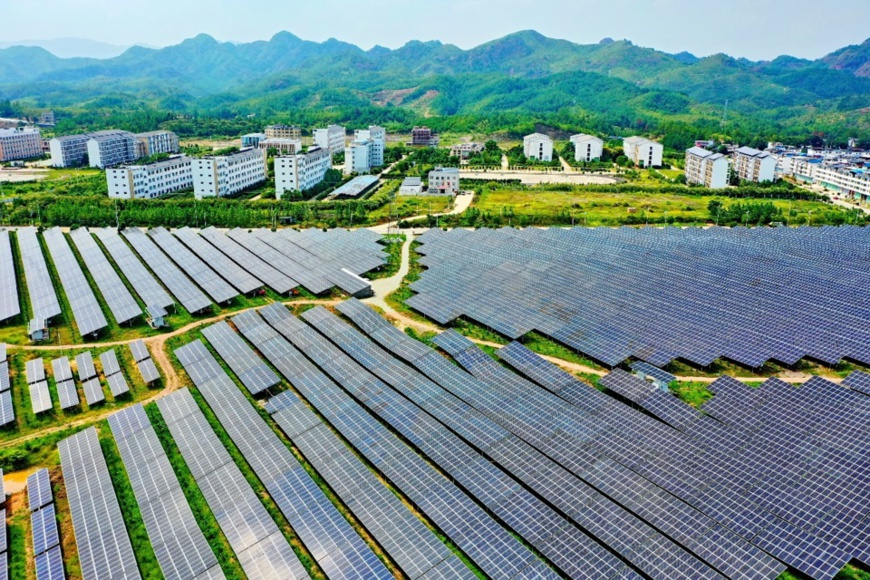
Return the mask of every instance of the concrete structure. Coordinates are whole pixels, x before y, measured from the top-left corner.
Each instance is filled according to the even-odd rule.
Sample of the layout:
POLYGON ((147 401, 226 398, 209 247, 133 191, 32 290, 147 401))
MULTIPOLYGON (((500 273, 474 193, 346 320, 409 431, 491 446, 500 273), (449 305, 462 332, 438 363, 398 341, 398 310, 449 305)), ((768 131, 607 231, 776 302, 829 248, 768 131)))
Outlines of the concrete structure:
POLYGON ((767 182, 774 181, 777 162, 774 156, 767 152, 748 147, 740 147, 734 154, 733 163, 734 173, 740 180, 754 182, 767 182))
POLYGON ((241 136, 241 148, 255 148, 259 147, 259 143, 267 138, 264 133, 252 133, 241 136))
POLYGON ((379 180, 377 176, 367 175, 362 175, 356 177, 338 188, 327 197, 327 200, 341 198, 341 199, 358 198, 378 186, 379 180))
POLYGON ((635 136, 624 139, 623 144, 623 150, 625 155, 638 167, 658 167, 662 165, 663 147, 661 144, 639 136, 635 136))
POLYGON ((89 139, 87 143, 87 150, 90 167, 105 168, 131 162, 139 158, 137 140, 135 135, 126 131, 114 130, 108 130, 89 134, 89 139))
POLYGON ((195 198, 228 196, 263 182, 267 179, 266 159, 263 150, 253 148, 226 155, 191 160, 194 185, 195 198))
POLYGON ((460 143, 462 144, 457 144, 451 147, 451 151, 450 155, 453 157, 457 157, 462 161, 466 160, 473 155, 484 151, 484 145, 479 143, 460 143))
POLYGON ((597 137, 591 135, 581 134, 570 136, 570 142, 574 144, 575 152, 575 161, 580 162, 588 162, 600 160, 602 156, 603 152, 604 141, 597 137))
POLYGON ((530 135, 525 136, 523 142, 523 147, 524 155, 528 158, 548 162, 552 161, 553 157, 553 141, 549 136, 539 133, 535 133, 530 135))
POLYGON ((346 128, 336 125, 330 125, 326 128, 314 129, 313 134, 314 144, 318 146, 322 149, 328 150, 332 154, 342 151, 345 147, 346 135, 346 128))
POLYGON ((20 128, 0 129, 0 162, 27 159, 41 156, 43 153, 43 141, 39 129, 35 128, 24 127, 20 128))
POLYGON ((353 173, 364 174, 370 172, 372 168, 372 158, 375 145, 373 140, 369 139, 368 140, 354 141, 345 148, 345 153, 344 174, 349 175, 353 173))
POLYGON ((364 130, 356 130, 354 134, 354 141, 372 141, 369 163, 371 167, 382 167, 384 164, 384 159, 386 140, 386 132, 383 127, 375 126, 369 126, 369 128, 364 130))
POLYGON ((302 131, 300 127, 296 126, 290 126, 282 124, 277 124, 275 125, 270 125, 265 128, 265 135, 267 139, 282 139, 301 140, 302 136, 302 131))
POLYGON ((53 126, 56 124, 56 120, 55 115, 53 111, 44 111, 39 115, 38 125, 45 126, 53 126))
POLYGON ((686 183, 702 185, 714 189, 721 189, 727 187, 729 178, 729 162, 727 157, 721 154, 712 152, 699 147, 692 147, 686 151, 685 168, 686 183))
POLYGON ((865 202, 870 201, 870 170, 863 166, 849 165, 842 163, 824 163, 821 159, 803 158, 795 158, 793 163, 795 179, 802 182, 818 185, 837 195, 865 202))
POLYGON ((87 145, 90 138, 89 135, 80 134, 58 137, 54 138, 49 141, 49 148, 51 156, 51 166, 58 168, 76 167, 83 164, 88 154, 87 145))
POLYGON ((190 158, 181 155, 162 161, 144 165, 130 165, 122 167, 107 169, 106 174, 109 198, 130 199, 136 198, 151 199, 173 192, 193 188, 192 162, 190 158))
POLYGON ((275 176, 276 198, 281 199, 285 191, 305 191, 322 182, 328 170, 332 167, 330 152, 317 146, 311 146, 307 152, 289 156, 276 157, 274 166, 275 176))
POLYGON ((421 195, 423 192, 423 188, 422 179, 419 177, 406 177, 403 181, 400 187, 399 192, 400 195, 421 195))
POLYGON ((429 127, 414 127, 412 130, 412 140, 408 144, 409 146, 420 147, 437 147, 439 143, 439 138, 429 127))
POLYGON ((302 151, 302 144, 301 140, 296 140, 280 138, 270 139, 261 140, 257 147, 268 154, 269 150, 276 150, 279 155, 294 155, 302 151))
POLYGON ((174 132, 160 130, 136 134, 135 137, 138 143, 138 157, 147 157, 159 154, 171 154, 179 152, 179 138, 174 132))
POLYGON ((428 193, 431 195, 454 195, 460 191, 459 187, 460 173, 458 168, 451 168, 437 167, 428 174, 428 193))

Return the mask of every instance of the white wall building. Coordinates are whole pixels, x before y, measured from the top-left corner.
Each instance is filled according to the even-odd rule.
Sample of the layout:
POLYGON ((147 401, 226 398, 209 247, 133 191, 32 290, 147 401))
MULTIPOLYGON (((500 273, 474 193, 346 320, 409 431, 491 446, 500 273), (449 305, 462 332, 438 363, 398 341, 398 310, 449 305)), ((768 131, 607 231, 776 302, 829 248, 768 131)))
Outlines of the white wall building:
POLYGON ((40 156, 43 152, 43 142, 39 128, 22 127, 24 128, 18 128, 0 129, 0 162, 27 159, 40 156))
POLYGON ((623 149, 625 156, 629 158, 636 166, 648 168, 649 167, 657 167, 662 165, 663 151, 663 146, 658 143, 642 137, 636 136, 625 138, 623 144, 623 149))
POLYGON ((173 192, 193 188, 193 182, 192 163, 190 158, 180 154, 167 160, 145 165, 132 165, 116 168, 107 169, 106 174, 108 186, 108 194, 110 198, 127 199, 137 198, 152 199, 173 192))
POLYGON ((524 155, 528 158, 548 162, 552 161, 553 155, 553 141, 549 136, 539 133, 535 133, 524 137, 524 155))
POLYGON ((139 148, 139 157, 147 157, 159 154, 171 154, 179 152, 179 139, 175 132, 159 130, 150 132, 140 133, 135 135, 139 148))
POLYGON ((353 173, 362 174, 368 173, 372 167, 372 159, 374 147, 374 141, 370 139, 359 141, 355 140, 345 148, 344 174, 349 175, 353 173))
POLYGON ((588 162, 600 160, 602 156, 603 152, 604 141, 597 137, 591 135, 581 134, 570 136, 570 142, 574 144, 575 150, 575 161, 580 162, 588 162))
POLYGON ((365 130, 356 130, 354 134, 354 141, 362 141, 371 140, 373 143, 370 153, 370 163, 371 167, 380 167, 384 165, 384 157, 386 142, 386 132, 384 128, 377 126, 370 126, 365 130))
POLYGON ((279 155, 293 155, 302 152, 302 141, 298 140, 282 138, 266 139, 260 140, 257 147, 267 153, 271 148, 277 151, 279 155))
POLYGON ((685 168, 685 174, 687 183, 702 185, 709 188, 716 189, 726 188, 728 184, 729 170, 729 162, 727 157, 721 154, 712 152, 699 147, 692 147, 686 151, 685 168))
POLYGON ((284 139, 301 140, 302 136, 301 128, 297 126, 290 126, 282 124, 278 124, 274 125, 270 125, 265 128, 265 136, 269 139, 284 139))
POLYGON ((460 191, 459 187, 460 173, 458 168, 450 168, 438 167, 429 173, 428 178, 428 193, 438 195, 454 195, 460 191))
POLYGON ((327 128, 315 129, 313 133, 314 144, 324 149, 328 150, 333 154, 339 152, 345 148, 346 134, 346 128, 336 125, 329 125, 327 128))
POLYGON ((419 177, 406 177, 403 181, 400 187, 399 192, 400 195, 421 195, 423 191, 422 179, 419 177))
POLYGON ((131 162, 139 157, 138 152, 136 136, 126 131, 108 130, 89 134, 90 138, 87 143, 87 150, 90 167, 105 168, 131 162))
POLYGON ((851 198, 861 201, 870 201, 870 170, 860 167, 850 166, 838 163, 826 165, 817 159, 813 160, 809 158, 796 158, 793 163, 795 178, 800 181, 817 185, 842 196, 851 198))
POLYGON ((754 182, 767 182, 774 181, 777 162, 774 156, 767 152, 748 147, 741 147, 734 152, 733 165, 735 174, 740 180, 754 182))
POLYGON ((49 142, 52 166, 58 168, 74 167, 82 165, 87 155, 87 144, 90 138, 89 135, 81 134, 53 138, 49 142))
POLYGON ((307 152, 294 155, 277 157, 274 164, 276 195, 277 199, 281 199, 284 191, 305 191, 322 182, 328 170, 332 167, 330 151, 312 145, 307 152))
POLYGON ((263 182, 267 179, 267 174, 265 153, 259 149, 245 149, 238 152, 226 155, 196 159, 192 160, 192 166, 194 193, 196 198, 228 196, 263 182))

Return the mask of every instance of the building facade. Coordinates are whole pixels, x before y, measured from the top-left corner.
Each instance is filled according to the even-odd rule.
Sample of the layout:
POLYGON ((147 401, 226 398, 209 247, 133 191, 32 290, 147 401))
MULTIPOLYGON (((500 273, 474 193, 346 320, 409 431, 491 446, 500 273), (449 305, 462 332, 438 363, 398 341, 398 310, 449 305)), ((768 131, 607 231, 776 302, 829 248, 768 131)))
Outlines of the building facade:
POLYGON ((137 140, 135 135, 126 131, 108 130, 89 134, 89 139, 87 143, 88 162, 91 167, 104 168, 131 162, 139 158, 137 140))
POLYGON ((326 128, 315 129, 313 133, 314 144, 318 146, 322 149, 328 150, 332 154, 340 152, 345 148, 346 134, 346 128, 336 125, 330 125, 326 128))
POLYGON ((49 142, 49 148, 51 156, 51 166, 58 168, 76 167, 83 164, 88 154, 88 150, 87 145, 90 138, 88 135, 80 134, 52 138, 49 142))
POLYGON ((465 161, 474 154, 478 154, 484 151, 484 145, 479 143, 460 143, 462 144, 457 144, 451 147, 451 151, 450 155, 453 157, 458 157, 460 160, 465 161))
POLYGON ((662 165, 663 151, 663 146, 657 142, 638 136, 634 136, 624 139, 623 144, 623 150, 626 157, 639 167, 658 167, 662 165))
POLYGON ((528 158, 548 162, 552 161, 553 157, 553 141, 549 136, 539 133, 535 133, 524 137, 523 146, 524 155, 528 158))
POLYGON ((140 133, 135 135, 139 149, 139 157, 147 157, 159 154, 171 154, 179 152, 179 141, 178 137, 174 132, 168 131, 152 131, 150 132, 140 133))
POLYGON ((455 195, 460 191, 459 187, 460 173, 458 168, 451 168, 437 167, 428 174, 428 193, 431 195, 455 195))
POLYGON ((729 178, 729 162, 727 157, 718 153, 714 153, 699 147, 692 147, 686 151, 685 168, 686 183, 702 185, 714 189, 721 189, 727 187, 729 178))
POLYGON ((827 165, 819 159, 808 158, 804 159, 795 158, 793 165, 795 178, 800 182, 815 184, 841 196, 865 202, 870 201, 870 170, 863 166, 848 165, 840 163, 835 163, 827 165))
POLYGON ((406 177, 403 181, 400 187, 399 192, 400 195, 421 195, 423 192, 423 188, 422 179, 419 177, 406 177))
POLYGON ((107 169, 106 174, 109 197, 119 199, 151 199, 174 192, 192 188, 193 184, 192 162, 190 158, 180 154, 167 160, 145 165, 132 165, 107 169))
POLYGON ((267 153, 269 150, 273 150, 277 151, 278 155, 294 155, 302 151, 302 144, 301 140, 295 140, 283 138, 275 138, 273 139, 267 139, 259 141, 257 147, 267 153))
POLYGON ((0 129, 0 162, 27 159, 37 157, 43 154, 43 141, 39 129, 35 128, 24 127, 20 128, 0 129))
POLYGON ((302 140, 302 131, 300 127, 296 126, 290 126, 282 124, 277 124, 275 125, 270 125, 265 128, 265 135, 267 139, 283 139, 302 140))
POLYGON ((573 143, 575 151, 575 161, 580 162, 588 162, 600 160, 602 156, 604 143, 602 139, 591 135, 581 134, 577 134, 570 137, 570 142, 573 143))
POLYGON ((370 152, 370 158, 369 162, 371 167, 380 167, 384 165, 384 158, 386 142, 386 132, 383 127, 375 126, 369 126, 369 128, 364 130, 356 130, 354 134, 354 141, 372 141, 372 146, 370 152))
POLYGON ((226 155, 196 159, 192 160, 193 185, 195 198, 229 196, 267 180, 266 158, 264 152, 260 149, 245 149, 238 152, 226 155))
POLYGON ((374 142, 370 139, 364 140, 356 140, 349 144, 345 149, 344 174, 349 175, 353 173, 362 174, 368 173, 372 168, 372 158, 374 146, 374 142))
POLYGON ((408 145, 416 147, 437 147, 439 143, 439 138, 430 128, 423 126, 415 126, 412 130, 412 140, 408 145))
POLYGON ((56 120, 54 111, 45 111, 40 114, 38 124, 44 126, 53 126, 56 124, 56 120))
POLYGON ((241 142, 241 148, 259 148, 259 143, 267 138, 264 133, 251 133, 242 136, 240 140, 241 142))
POLYGON ((289 156, 282 156, 275 159, 275 183, 277 199, 281 199, 284 191, 305 191, 322 182, 328 170, 332 167, 330 151, 312 145, 307 152, 289 156))
POLYGON ((777 163, 775 157, 771 154, 767 152, 748 147, 741 147, 735 151, 733 159, 733 167, 734 173, 740 180, 760 183, 774 181, 777 163))

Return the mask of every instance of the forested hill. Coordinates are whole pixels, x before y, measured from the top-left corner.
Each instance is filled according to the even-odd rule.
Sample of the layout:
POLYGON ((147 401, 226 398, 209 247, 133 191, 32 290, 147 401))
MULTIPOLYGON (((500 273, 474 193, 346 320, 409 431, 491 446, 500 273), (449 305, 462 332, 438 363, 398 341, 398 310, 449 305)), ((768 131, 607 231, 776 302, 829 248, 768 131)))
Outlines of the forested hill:
POLYGON ((548 115, 574 110, 617 127, 660 120, 662 116, 727 120, 729 114, 762 121, 771 130, 809 129, 814 122, 828 134, 869 131, 866 110, 870 105, 870 40, 812 61, 783 56, 769 62, 753 62, 720 54, 700 59, 687 52, 674 55, 622 41, 605 40, 595 45, 580 45, 525 30, 468 50, 436 42, 411 42, 396 50, 376 46, 368 51, 334 39, 321 43, 307 41, 283 31, 267 41, 242 44, 222 43, 205 34, 164 49, 133 47, 114 59, 61 59, 38 47, 16 47, 0 50, 0 98, 32 106, 99 108, 146 106, 163 111, 233 114, 251 112, 266 116, 293 108, 399 107, 420 116, 519 114, 548 115))

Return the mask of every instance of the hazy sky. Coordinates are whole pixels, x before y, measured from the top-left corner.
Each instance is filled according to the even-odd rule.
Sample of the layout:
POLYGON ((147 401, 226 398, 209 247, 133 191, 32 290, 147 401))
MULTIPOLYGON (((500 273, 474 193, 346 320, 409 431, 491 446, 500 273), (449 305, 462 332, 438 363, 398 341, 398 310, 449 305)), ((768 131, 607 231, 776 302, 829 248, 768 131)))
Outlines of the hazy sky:
POLYGON ((870 7, 867 0, 728 0, 724 2, 695 2, 682 0, 170 0, 0 0, 0 16, 8 25, 0 28, 0 41, 78 37, 122 45, 142 43, 164 47, 205 31, 220 40, 243 41, 267 39, 280 30, 287 30, 305 39, 319 41, 332 37, 368 48, 376 44, 394 48, 412 39, 437 40, 468 48, 518 30, 534 29, 546 35, 589 44, 606 37, 630 39, 636 44, 671 52, 687 50, 701 56, 721 52, 753 59, 770 59, 782 53, 815 59, 837 48, 864 41, 870 34, 870 7))

